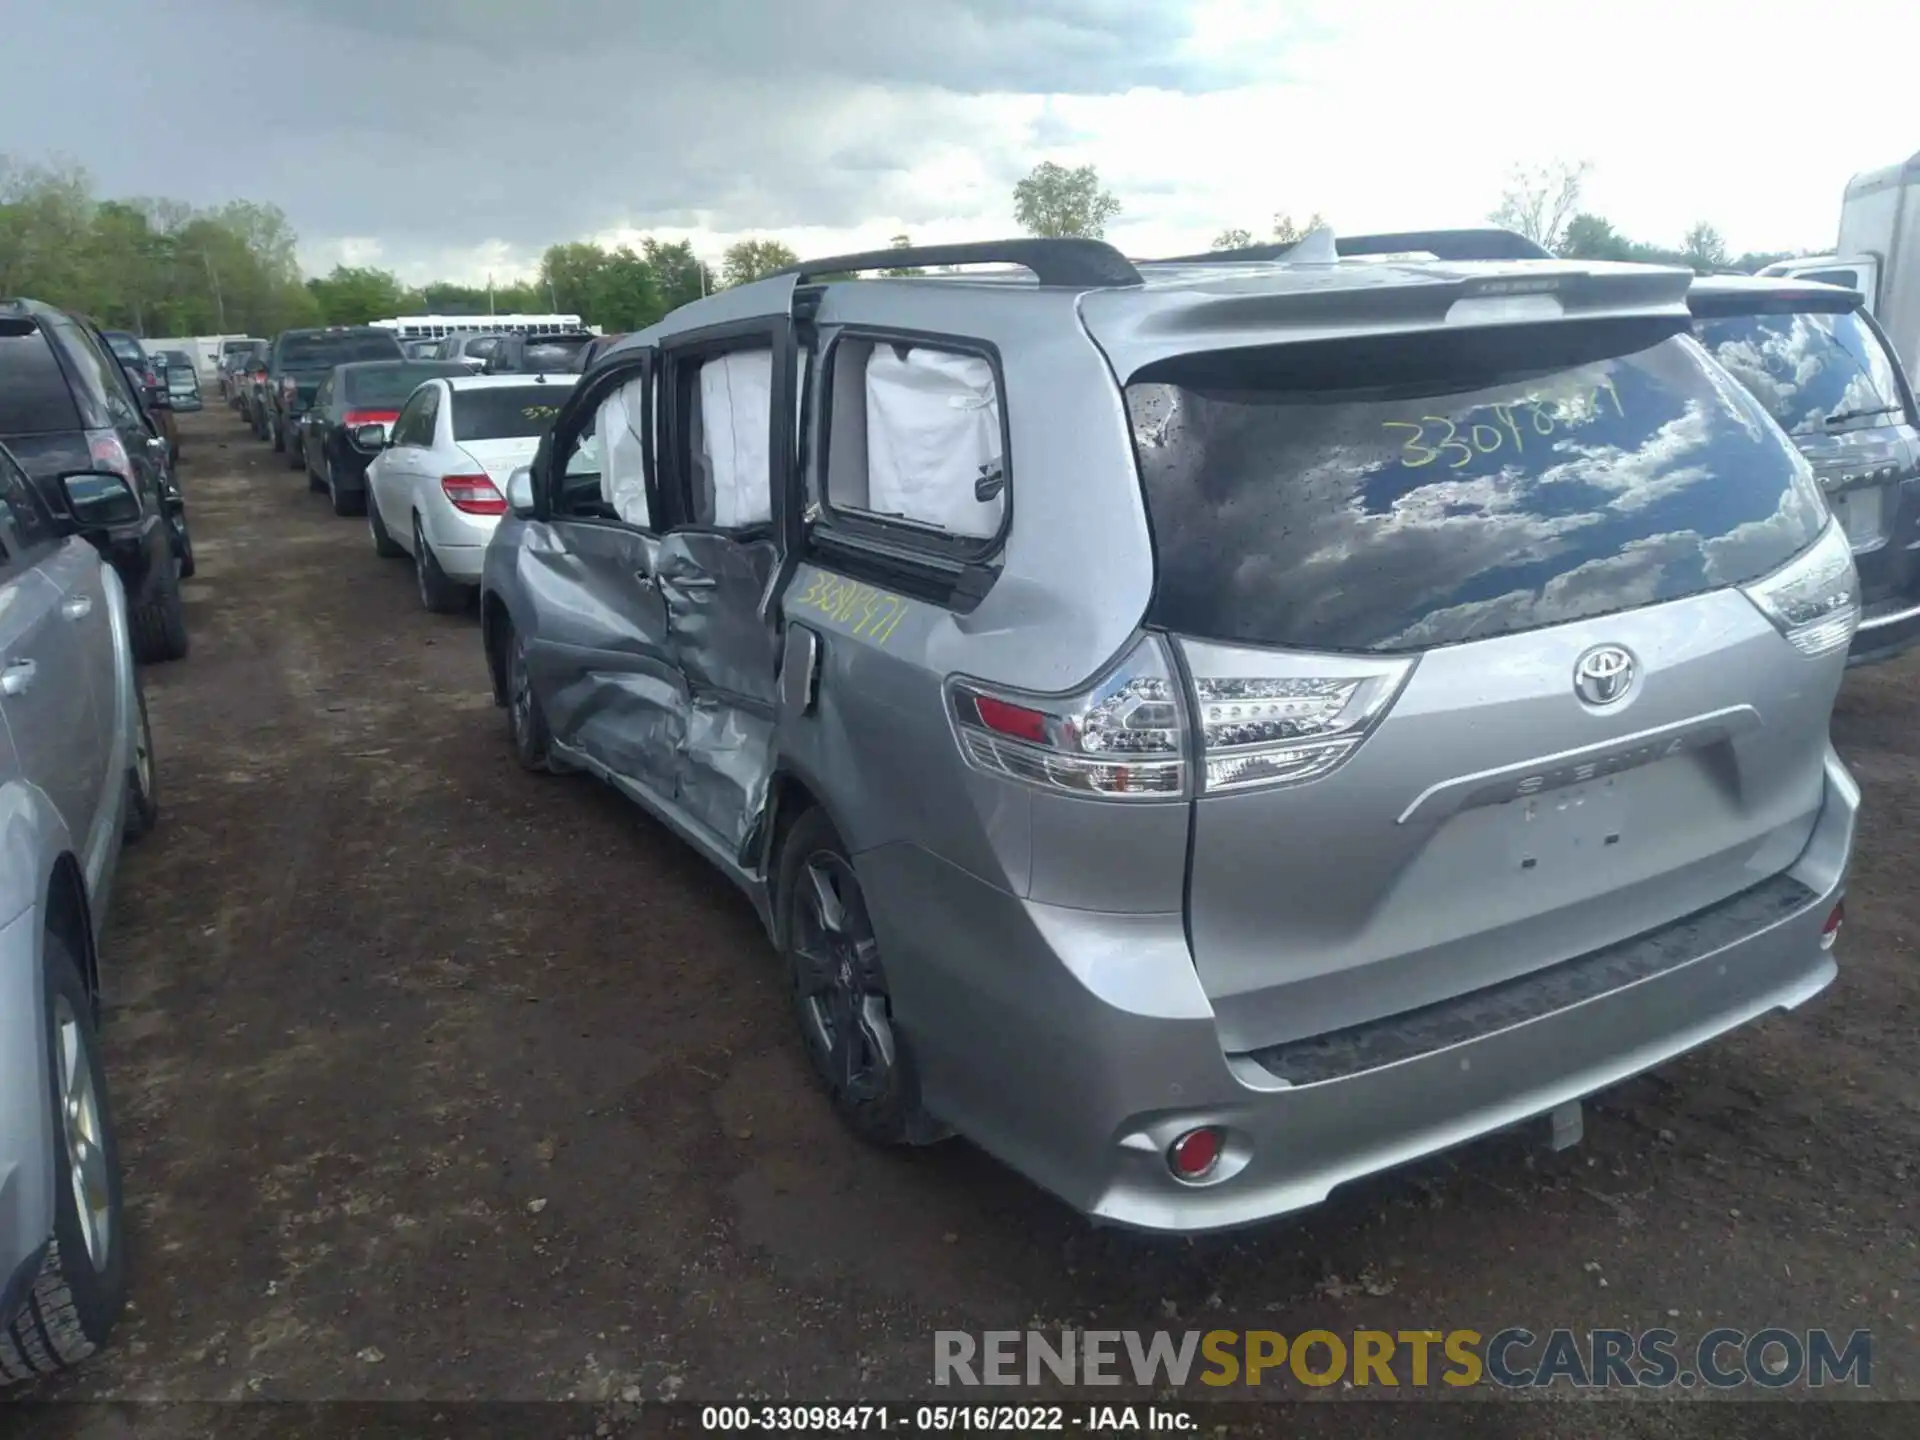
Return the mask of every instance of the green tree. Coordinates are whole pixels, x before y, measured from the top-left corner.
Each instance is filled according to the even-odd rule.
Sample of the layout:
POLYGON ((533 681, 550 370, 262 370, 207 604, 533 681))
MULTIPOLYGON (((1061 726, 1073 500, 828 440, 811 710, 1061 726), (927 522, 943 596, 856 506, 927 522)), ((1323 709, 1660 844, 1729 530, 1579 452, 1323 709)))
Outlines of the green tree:
POLYGON ((1564 240, 1567 227, 1577 213, 1584 184, 1591 169, 1591 163, 1557 161, 1541 167, 1516 166, 1510 171, 1508 186, 1487 218, 1493 223, 1516 232, 1557 253, 1564 240))
POLYGON ((711 269, 697 258, 689 241, 662 242, 648 236, 642 241, 641 254, 652 272, 657 300, 663 315, 720 288, 711 269))
POLYGON ((1229 251, 1250 248, 1256 243, 1250 230, 1235 227, 1223 230, 1213 240, 1209 248, 1213 251, 1229 251))
POLYGON ((371 267, 352 267, 340 265, 325 277, 317 277, 307 282, 307 289, 314 298, 323 323, 337 325, 363 325, 373 320, 414 312, 418 307, 418 300, 391 272, 371 267))
POLYGON ((1314 211, 1304 225, 1296 224, 1289 213, 1277 212, 1273 219, 1272 238, 1275 243, 1296 243, 1314 230, 1325 227, 1327 222, 1320 212, 1314 211))
MULTIPOLYGON (((881 272, 886 276, 894 278, 910 278, 924 275, 924 271, 917 267, 894 267, 881 272)), ((895 249, 908 249, 912 247, 911 237, 905 233, 892 237, 888 248, 895 249)))
POLYGON ((1121 213, 1122 206, 1117 197, 1102 188, 1095 168, 1091 164, 1069 169, 1050 161, 1042 162, 1015 185, 1013 197, 1016 222, 1030 235, 1049 238, 1073 237, 1102 238, 1107 224, 1121 213))
POLYGON ((723 282, 728 287, 749 283, 797 264, 799 257, 786 245, 776 240, 749 238, 737 242, 724 252, 721 270, 723 282))
POLYGON ((1682 254, 1688 264, 1698 272, 1706 273, 1729 267, 1729 256, 1723 239, 1715 227, 1705 222, 1698 222, 1689 229, 1683 239, 1682 254))

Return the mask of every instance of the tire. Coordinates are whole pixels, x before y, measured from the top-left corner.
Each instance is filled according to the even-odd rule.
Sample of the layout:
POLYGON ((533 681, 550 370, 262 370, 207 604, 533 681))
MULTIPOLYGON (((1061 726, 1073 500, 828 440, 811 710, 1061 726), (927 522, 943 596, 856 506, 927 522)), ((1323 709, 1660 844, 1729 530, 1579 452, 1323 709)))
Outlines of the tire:
POLYGON ((286 433, 283 427, 282 438, 289 469, 306 471, 312 476, 305 457, 303 437, 296 433, 286 433))
POLYGON ((131 612, 129 618, 133 650, 136 659, 143 664, 184 659, 189 649, 189 639, 181 594, 179 564, 169 555, 170 565, 167 573, 156 586, 153 597, 131 612))
POLYGON ((250 426, 256 439, 264 441, 269 439, 264 410, 249 400, 247 409, 250 426))
POLYGON ((508 736, 518 762, 524 769, 536 773, 551 773, 555 769, 551 755, 551 737, 538 696, 533 687, 527 665, 524 637, 509 622, 500 641, 503 651, 503 668, 506 678, 508 736))
POLYGON ((191 534, 183 522, 176 534, 176 557, 179 563, 179 572, 181 579, 190 579, 196 574, 197 568, 193 550, 191 534))
POLYGON ((344 492, 337 487, 330 455, 326 460, 325 486, 333 513, 341 517, 350 517, 359 515, 367 504, 367 492, 344 492))
POLYGON ((45 1259, 20 1311, 0 1335, 0 1381, 12 1382, 63 1371, 85 1360, 105 1343, 126 1301, 125 1222, 117 1143, 93 1019, 93 1006, 74 959, 58 936, 45 935, 45 1023, 49 1038, 50 1080, 54 1103, 55 1226, 45 1259), (84 1154, 82 1187, 88 1199, 85 1218, 76 1189, 72 1157, 84 1154))
POLYGON ((305 471, 310 493, 319 493, 326 492, 328 488, 326 478, 314 470, 304 442, 301 446, 301 464, 305 471))
POLYGON ((128 801, 123 838, 129 843, 135 842, 151 832, 157 826, 160 814, 150 723, 144 687, 136 671, 135 684, 137 715, 136 749, 127 773, 128 801))
POLYGON ((377 500, 369 483, 365 498, 369 532, 376 555, 382 558, 398 558, 406 553, 392 538, 379 511, 377 500))
POLYGON ((265 412, 265 422, 267 430, 267 438, 274 453, 284 453, 287 448, 286 437, 276 411, 268 407, 265 412))
POLYGON ((890 996, 859 883, 846 849, 824 811, 814 808, 801 815, 788 833, 780 851, 777 892, 783 967, 791 1002, 809 1063, 841 1121, 860 1138, 879 1145, 923 1143, 943 1134, 924 1114, 910 1057, 893 1025, 890 996), (837 910, 837 925, 826 917, 837 910))
POLYGON ((414 555, 418 591, 423 607, 432 613, 445 614, 458 613, 466 609, 472 597, 470 588, 447 577, 435 557, 416 516, 413 529, 414 555))

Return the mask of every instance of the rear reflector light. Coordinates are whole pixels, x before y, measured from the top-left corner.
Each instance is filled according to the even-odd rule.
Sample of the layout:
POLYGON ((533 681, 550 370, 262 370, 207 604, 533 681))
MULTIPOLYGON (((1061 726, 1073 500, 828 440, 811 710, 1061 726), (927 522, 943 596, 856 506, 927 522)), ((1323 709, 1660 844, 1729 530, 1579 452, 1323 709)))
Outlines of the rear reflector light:
POLYGON ((441 488, 454 507, 464 513, 476 515, 501 515, 505 513, 506 505, 504 498, 486 475, 451 475, 441 478, 441 488))
POLYGON ((1831 949, 1844 922, 1844 902, 1836 902, 1824 924, 1821 934, 1820 943, 1822 950, 1831 949))
POLYGON ((1203 1127, 1184 1133, 1170 1145, 1167 1153, 1168 1163, 1176 1176, 1189 1181, 1204 1179, 1217 1166, 1223 1150, 1223 1133, 1215 1127, 1203 1127))
POLYGON ((1742 588, 1749 598, 1803 655, 1817 656, 1845 648, 1851 643, 1860 619, 1859 587, 1850 545, 1839 522, 1832 521, 1813 545, 1778 571, 1742 588))
POLYGON ((1192 679, 1201 753, 1200 788, 1208 793, 1253 787, 1304 783, 1326 775, 1348 760, 1384 715, 1414 667, 1412 661, 1255 650, 1182 639, 1180 649, 1192 679))
POLYGON ((1185 723, 1173 671, 1159 639, 1148 635, 1110 672, 1085 690, 1069 696, 1041 696, 1006 691, 957 677, 948 683, 949 710, 963 755, 976 768, 1044 788, 1115 799, 1180 797, 1186 788, 1185 723))
POLYGON ((395 410, 350 410, 344 414, 344 425, 355 426, 365 424, 390 424, 397 420, 399 412, 395 410))
POLYGON ((137 487, 136 475, 129 454, 117 433, 112 430, 96 430, 87 432, 91 460, 95 469, 109 471, 122 477, 131 486, 137 487))

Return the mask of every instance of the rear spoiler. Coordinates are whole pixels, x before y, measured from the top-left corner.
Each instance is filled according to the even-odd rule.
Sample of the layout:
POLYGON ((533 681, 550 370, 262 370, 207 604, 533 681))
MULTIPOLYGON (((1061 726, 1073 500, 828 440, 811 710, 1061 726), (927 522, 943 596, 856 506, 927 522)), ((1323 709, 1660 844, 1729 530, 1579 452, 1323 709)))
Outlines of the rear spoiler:
POLYGON ((1693 319, 1687 301, 1692 272, 1674 268, 1602 262, 1526 260, 1468 275, 1433 273, 1394 283, 1305 284, 1273 272, 1227 273, 1204 287, 1154 293, 1092 292, 1082 302, 1084 322, 1123 380, 1157 361, 1196 353, 1320 341, 1363 342, 1390 335, 1457 335, 1466 332, 1577 324, 1592 330, 1605 329, 1639 349, 1687 329, 1693 319))
MULTIPOLYGON (((1338 258, 1401 256, 1426 256, 1445 261, 1505 261, 1554 259, 1552 253, 1537 243, 1511 230, 1489 228, 1398 232, 1336 236, 1334 242, 1338 258)), ((1306 243, 1307 236, 1296 241, 1250 246, 1232 250, 1214 251, 1144 262, 1150 264, 1186 264, 1272 261, 1286 258, 1306 243)))

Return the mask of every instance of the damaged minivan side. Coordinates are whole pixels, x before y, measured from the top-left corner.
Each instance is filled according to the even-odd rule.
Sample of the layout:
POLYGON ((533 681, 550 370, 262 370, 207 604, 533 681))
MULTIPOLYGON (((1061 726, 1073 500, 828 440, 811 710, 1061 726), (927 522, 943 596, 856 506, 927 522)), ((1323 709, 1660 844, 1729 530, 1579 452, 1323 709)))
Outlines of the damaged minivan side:
POLYGON ((1132 263, 1098 241, 1024 241, 829 258, 695 303, 603 353, 564 404, 486 553, 482 609, 486 654, 520 762, 603 777, 692 843, 750 896, 778 951, 806 1053, 840 1117, 869 1140, 920 1143, 957 1131, 1099 1221, 1185 1233, 1247 1224, 1318 1202, 1339 1184, 1501 1127, 1547 1115, 1768 1011, 1795 1007, 1828 984, 1859 793, 1828 742, 1828 719, 1861 609, 1851 552, 1803 461, 1755 401, 1690 338, 1684 271, 1470 254, 1484 235, 1363 259, 1322 230, 1277 258, 1132 263), (990 272, 843 279, 905 266, 998 265, 990 272))

